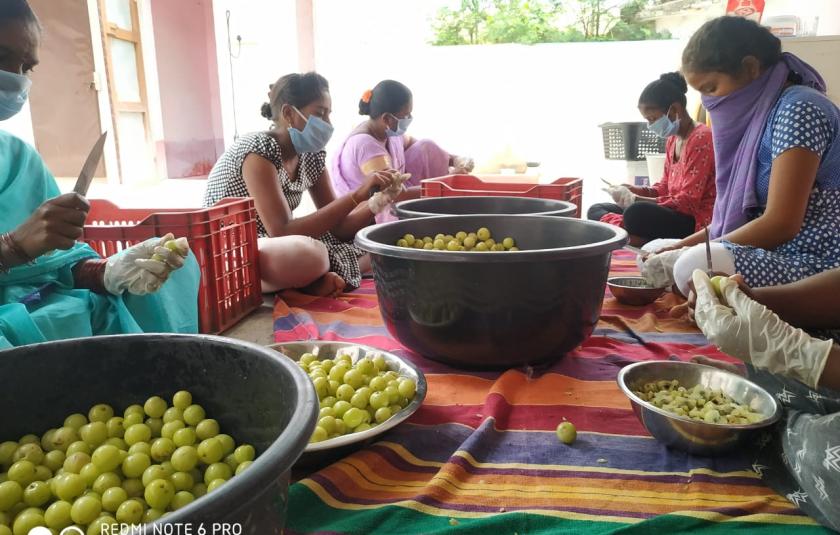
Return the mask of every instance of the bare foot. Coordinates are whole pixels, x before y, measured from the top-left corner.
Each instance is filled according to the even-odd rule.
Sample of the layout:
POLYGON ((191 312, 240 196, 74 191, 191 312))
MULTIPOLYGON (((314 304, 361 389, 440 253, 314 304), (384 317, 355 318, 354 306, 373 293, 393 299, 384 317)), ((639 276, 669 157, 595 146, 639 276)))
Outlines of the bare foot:
POLYGON ((342 293, 346 286, 346 281, 337 274, 333 272, 328 272, 316 281, 301 289, 302 292, 311 295, 323 297, 335 297, 342 293))
POLYGON ((742 368, 735 364, 714 359, 704 356, 699 355, 692 357, 691 362, 692 362, 717 368, 737 375, 744 376, 745 374, 742 368))

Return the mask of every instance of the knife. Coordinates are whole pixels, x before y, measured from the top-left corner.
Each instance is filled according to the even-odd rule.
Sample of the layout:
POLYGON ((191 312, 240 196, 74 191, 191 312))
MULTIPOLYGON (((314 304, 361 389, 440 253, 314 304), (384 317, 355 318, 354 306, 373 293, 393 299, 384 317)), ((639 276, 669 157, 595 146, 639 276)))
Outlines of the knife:
MULTIPOLYGON (((99 138, 91 150, 83 166, 73 190, 76 193, 82 196, 86 196, 97 166, 103 154, 104 144, 107 137, 107 130, 99 138)), ((29 306, 38 304, 53 292, 56 286, 55 282, 51 282, 40 286, 33 291, 25 295, 18 300, 19 303, 29 306)), ((45 254, 48 255, 52 254, 52 251, 45 254)))
POLYGON ((104 147, 108 132, 106 130, 99 138, 91 150, 79 175, 73 191, 82 196, 86 196, 90 185, 94 176, 96 168, 102 156, 104 147))
POLYGON ((707 226, 705 229, 705 246, 706 250, 707 270, 707 274, 711 277, 713 273, 712 258, 710 244, 710 234, 709 229, 707 226))

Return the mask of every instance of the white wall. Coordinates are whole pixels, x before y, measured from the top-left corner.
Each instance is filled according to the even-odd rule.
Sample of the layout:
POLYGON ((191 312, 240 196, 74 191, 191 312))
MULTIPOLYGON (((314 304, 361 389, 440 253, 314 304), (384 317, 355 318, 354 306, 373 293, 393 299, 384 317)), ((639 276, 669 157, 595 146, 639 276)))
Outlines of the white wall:
POLYGON ((222 119, 225 146, 232 144, 234 136, 234 110, 239 134, 266 128, 267 124, 260 116, 260 105, 267 100, 268 86, 282 75, 297 71, 298 61, 295 10, 295 0, 213 0, 213 12, 216 29, 220 98, 223 112, 222 119), (236 104, 234 109, 231 83, 231 71, 227 43, 226 10, 231 11, 231 40, 234 54, 239 56, 233 60, 233 73, 236 104), (242 36, 241 50, 236 41, 237 34, 242 36))

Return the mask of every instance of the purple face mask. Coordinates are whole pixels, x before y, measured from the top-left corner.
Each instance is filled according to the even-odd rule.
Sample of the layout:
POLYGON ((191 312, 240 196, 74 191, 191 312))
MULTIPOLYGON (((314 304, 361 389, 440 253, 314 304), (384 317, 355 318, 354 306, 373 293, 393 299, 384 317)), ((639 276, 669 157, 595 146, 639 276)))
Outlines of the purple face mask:
POLYGON ((710 232, 713 239, 718 238, 738 228, 747 222, 752 212, 758 205, 755 188, 757 169, 757 151, 769 114, 779 97, 792 71, 800 75, 804 84, 825 92, 825 84, 818 72, 795 56, 785 53, 782 60, 744 88, 722 97, 702 96, 702 104, 709 112, 711 118, 715 153, 717 195, 710 232))

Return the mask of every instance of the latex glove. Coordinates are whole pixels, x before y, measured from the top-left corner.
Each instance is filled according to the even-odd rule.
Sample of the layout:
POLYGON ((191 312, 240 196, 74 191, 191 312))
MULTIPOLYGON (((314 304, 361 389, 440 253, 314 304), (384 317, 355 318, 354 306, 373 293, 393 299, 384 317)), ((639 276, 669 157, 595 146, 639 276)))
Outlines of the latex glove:
POLYGON ((115 295, 121 295, 126 291, 135 295, 143 295, 156 292, 167 279, 171 272, 182 267, 189 252, 189 248, 186 238, 180 238, 175 241, 173 234, 168 234, 162 238, 152 238, 129 248, 121 254, 110 257, 106 265, 104 276, 104 285, 107 291, 115 295))
POLYGON ((606 188, 603 189, 610 194, 616 204, 623 209, 625 209, 635 202, 637 196, 633 193, 625 185, 619 185, 606 188))
POLYGON ((411 174, 401 173, 394 179, 393 184, 387 188, 374 194, 368 201, 368 206, 372 213, 377 215, 394 203, 405 190, 404 183, 411 178, 411 174))
POLYGON ((668 251, 662 253, 652 254, 640 260, 641 264, 640 266, 641 274, 649 284, 657 288, 674 285, 674 267, 679 257, 686 248, 681 249, 668 251))
POLYGON ((469 173, 473 171, 474 167, 474 162, 472 158, 460 156, 456 156, 453 160, 453 172, 456 174, 469 173))
POLYGON ((723 299, 719 299, 707 274, 700 270, 695 270, 693 277, 696 297, 695 314, 696 322, 708 339, 724 352, 760 368, 796 379, 812 388, 816 388, 833 345, 832 341, 813 338, 804 331, 787 324, 765 306, 751 299, 739 287, 737 282, 728 278, 722 280, 720 286, 723 299))

